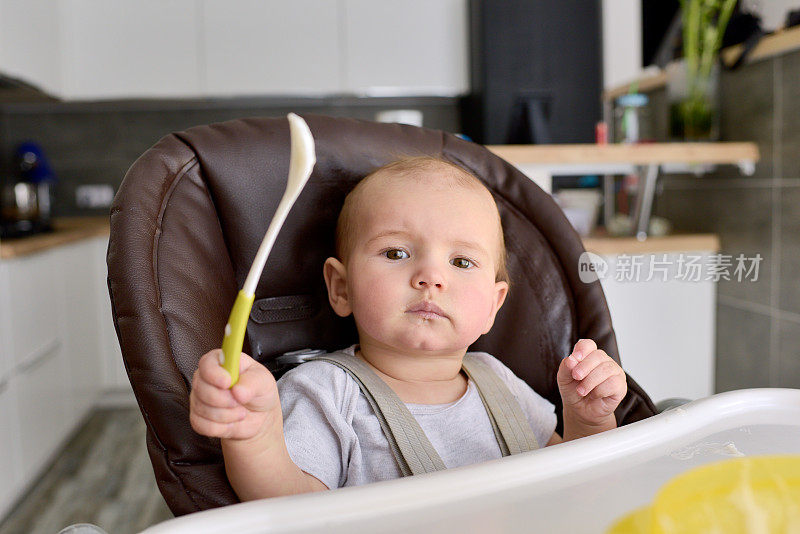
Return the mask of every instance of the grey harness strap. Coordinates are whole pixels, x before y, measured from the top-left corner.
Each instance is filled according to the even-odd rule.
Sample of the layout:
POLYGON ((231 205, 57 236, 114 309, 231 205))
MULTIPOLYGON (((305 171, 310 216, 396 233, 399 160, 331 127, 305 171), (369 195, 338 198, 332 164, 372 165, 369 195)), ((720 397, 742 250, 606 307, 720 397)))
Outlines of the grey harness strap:
POLYGON ((472 354, 466 353, 462 363, 463 369, 476 385, 482 401, 487 410, 498 443, 504 456, 535 450, 539 448, 536 438, 526 416, 517 401, 501 378, 489 367, 472 354))
MULTIPOLYGON (((359 357, 341 351, 307 359, 326 361, 343 369, 355 379, 377 417, 403 475, 406 476, 446 469, 445 465, 414 417, 403 402, 385 382, 378 377, 366 363, 359 357)), ((472 355, 466 354, 463 363, 463 369, 474 382, 487 412, 503 456, 538 449, 537 441, 525 415, 506 385, 494 371, 472 355)))

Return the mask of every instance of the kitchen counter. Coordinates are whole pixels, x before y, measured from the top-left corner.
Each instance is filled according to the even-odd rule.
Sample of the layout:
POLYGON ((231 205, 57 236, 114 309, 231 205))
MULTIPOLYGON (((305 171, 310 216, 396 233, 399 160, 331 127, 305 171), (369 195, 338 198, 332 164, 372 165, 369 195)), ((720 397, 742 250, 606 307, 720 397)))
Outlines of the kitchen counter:
POLYGON ((0 245, 0 259, 11 259, 47 250, 62 245, 95 237, 109 234, 109 224, 108 217, 81 217, 59 218, 54 221, 54 231, 21 238, 1 240, 0 245))

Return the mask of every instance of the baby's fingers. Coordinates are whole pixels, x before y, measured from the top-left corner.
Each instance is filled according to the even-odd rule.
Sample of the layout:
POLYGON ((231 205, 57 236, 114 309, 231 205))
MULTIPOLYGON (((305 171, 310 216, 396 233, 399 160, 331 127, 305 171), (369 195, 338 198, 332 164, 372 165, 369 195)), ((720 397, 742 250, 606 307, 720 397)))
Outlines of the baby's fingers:
POLYGON ((624 375, 620 376, 615 374, 605 380, 593 388, 588 394, 589 397, 595 399, 606 399, 610 401, 618 402, 623 399, 627 391, 627 384, 624 375))
POLYGON ((230 389, 218 387, 203 380, 195 378, 192 385, 192 389, 190 397, 194 397, 199 401, 209 406, 224 408, 231 408, 239 405, 231 393, 230 389))
MULTIPOLYGON (((594 391, 597 387, 613 377, 621 379, 609 383, 614 386, 618 386, 620 381, 624 381, 624 374, 619 366, 613 360, 607 359, 595 366, 584 376, 580 378, 576 388, 577 393, 583 397, 587 396, 591 393, 593 398, 599 398, 613 394, 613 392, 608 395, 604 395, 599 391, 594 391)), ((575 370, 573 370, 573 377, 575 374, 575 370)), ((604 387, 602 392, 606 392, 604 387)), ((577 374, 582 375, 582 373, 577 374)))
POLYGON ((227 371, 220 365, 220 358, 222 354, 222 349, 215 349, 202 356, 198 365, 198 372, 201 379, 216 387, 226 389, 230 387, 231 378, 227 371))
POLYGON ((244 407, 228 408, 220 408, 208 406, 199 401, 194 396, 190 398, 190 423, 193 429, 199 434, 211 437, 218 437, 223 438, 230 437, 234 428, 234 424, 242 420, 246 415, 244 407))
POLYGON ((240 375, 238 383, 230 390, 234 398, 240 403, 251 410, 262 412, 278 407, 277 388, 275 380, 271 373, 262 365, 255 362, 255 364, 247 367, 240 375))
POLYGON ((246 416, 247 412, 243 406, 225 407, 210 406, 194 398, 190 398, 190 413, 195 414, 204 419, 218 423, 231 423, 240 421, 246 416))
POLYGON ((566 359, 573 361, 570 375, 573 380, 580 381, 587 377, 595 368, 604 363, 609 362, 615 366, 616 364, 603 350, 594 350, 593 352, 584 354, 574 354, 566 359))

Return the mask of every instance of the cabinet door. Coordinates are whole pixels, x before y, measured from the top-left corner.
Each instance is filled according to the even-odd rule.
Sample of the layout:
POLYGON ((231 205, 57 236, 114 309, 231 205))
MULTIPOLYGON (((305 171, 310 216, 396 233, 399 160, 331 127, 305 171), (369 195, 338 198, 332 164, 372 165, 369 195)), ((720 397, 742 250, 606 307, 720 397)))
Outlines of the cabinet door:
POLYGON ((321 94, 341 92, 339 24, 336 0, 237 0, 222 2, 215 0, 202 0, 202 30, 205 58, 203 72, 203 86, 206 92, 213 95, 256 94, 321 94))
POLYGON ((14 378, 17 388, 18 409, 20 429, 18 441, 22 444, 21 461, 23 479, 28 480, 38 473, 70 429, 69 409, 65 400, 67 398, 64 359, 61 344, 57 343, 42 352, 18 369, 18 373, 14 378))
POLYGON ((12 503, 21 483, 19 435, 15 389, 11 380, 5 379, 0 379, 0 508, 0 517, 3 517, 12 503))
POLYGON ((0 382, 9 377, 15 361, 12 355, 12 348, 11 329, 12 329, 10 312, 11 304, 9 296, 10 290, 10 286, 8 280, 8 272, 7 261, 0 259, 0 382))
POLYGON ((58 94, 61 89, 61 75, 58 10, 49 2, 37 2, 29 0, 0 0, 0 72, 23 80, 38 86, 48 92, 58 94))
POLYGON ((107 286, 107 274, 106 253, 108 246, 108 237, 94 239, 93 245, 94 251, 92 255, 98 276, 95 282, 97 287, 95 306, 97 312, 98 338, 100 356, 103 366, 103 386, 108 389, 131 391, 131 387, 125 370, 113 320, 109 294, 107 286))
POLYGON ((119 98, 135 96, 195 96, 199 94, 199 73, 197 23, 198 8, 195 0, 141 0, 134 2, 127 0, 64 0, 59 3, 63 46, 61 56, 64 79, 64 97, 78 99, 101 98, 119 98))
POLYGON ((57 279, 57 267, 52 250, 9 260, 4 262, 8 286, 8 293, 3 295, 7 316, 7 332, 11 356, 13 366, 23 365, 46 349, 61 341, 58 304, 59 296, 59 285, 57 279))
POLYGON ((72 413, 75 423, 88 411, 102 389, 102 373, 103 365, 99 348, 102 326, 98 321, 99 317, 97 306, 101 275, 95 261, 95 246, 93 240, 85 240, 60 247, 56 250, 62 294, 61 303, 61 311, 64 321, 64 356, 67 373, 67 390, 72 403, 72 413))
POLYGON ((357 93, 380 94, 424 94, 459 95, 469 91, 467 7, 467 0, 405 0, 401 2, 392 2, 385 0, 345 0, 344 7, 346 89, 357 93))

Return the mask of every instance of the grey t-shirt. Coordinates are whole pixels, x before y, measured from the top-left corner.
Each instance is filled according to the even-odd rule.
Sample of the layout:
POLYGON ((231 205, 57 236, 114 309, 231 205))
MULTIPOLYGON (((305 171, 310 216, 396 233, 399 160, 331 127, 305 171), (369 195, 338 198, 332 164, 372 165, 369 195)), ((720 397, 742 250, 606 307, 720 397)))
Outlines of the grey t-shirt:
MULTIPOLYGON (((331 488, 358 485, 402 477, 377 418, 355 380, 339 367, 323 361, 310 361, 288 372, 277 382, 284 420, 284 433, 289 454, 296 465, 331 488)), ((435 405, 405 403, 448 468, 461 466, 502 457, 487 413, 473 382, 469 380, 466 393, 455 402, 435 405)), ((502 378, 525 412, 540 447, 548 442, 556 426, 554 405, 536 393, 497 359, 486 353, 474 353, 502 378)), ((346 350, 352 353, 353 346, 346 350)))

